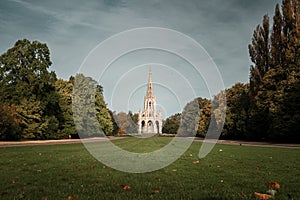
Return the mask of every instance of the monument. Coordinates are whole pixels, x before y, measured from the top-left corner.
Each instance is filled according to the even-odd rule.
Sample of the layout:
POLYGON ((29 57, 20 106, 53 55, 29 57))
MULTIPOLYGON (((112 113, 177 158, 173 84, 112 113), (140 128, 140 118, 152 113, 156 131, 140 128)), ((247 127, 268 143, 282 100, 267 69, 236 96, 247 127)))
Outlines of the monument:
POLYGON ((149 73, 149 75, 147 89, 146 94, 144 98, 144 107, 142 112, 139 112, 138 125, 138 130, 139 134, 145 135, 146 134, 157 134, 162 133, 162 117, 161 113, 157 111, 156 106, 156 98, 154 94, 152 80, 152 72, 150 68, 149 73))

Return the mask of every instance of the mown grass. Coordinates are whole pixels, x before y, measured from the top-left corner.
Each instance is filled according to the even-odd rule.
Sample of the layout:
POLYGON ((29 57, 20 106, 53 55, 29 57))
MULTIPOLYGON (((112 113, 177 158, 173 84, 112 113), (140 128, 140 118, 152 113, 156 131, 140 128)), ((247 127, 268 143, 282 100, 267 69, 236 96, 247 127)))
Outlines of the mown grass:
MULTIPOLYGON (((264 192, 268 189, 267 184, 271 180, 280 183, 281 187, 275 199, 288 199, 288 194, 295 199, 300 199, 300 185, 299 181, 300 173, 300 150, 294 149, 221 145, 216 145, 211 153, 197 164, 192 164, 197 158, 201 143, 194 142, 186 153, 174 163, 163 169, 145 174, 133 174, 117 171, 95 160, 87 151, 82 144, 14 147, 0 147, 0 154, 0 199, 131 199, 254 199, 253 192, 264 192), (123 190, 125 185, 131 186, 131 190, 123 190)), ((171 138, 154 137, 147 139, 128 138, 114 141, 118 146, 130 151, 141 152, 148 152, 160 148, 168 143, 171 138)))

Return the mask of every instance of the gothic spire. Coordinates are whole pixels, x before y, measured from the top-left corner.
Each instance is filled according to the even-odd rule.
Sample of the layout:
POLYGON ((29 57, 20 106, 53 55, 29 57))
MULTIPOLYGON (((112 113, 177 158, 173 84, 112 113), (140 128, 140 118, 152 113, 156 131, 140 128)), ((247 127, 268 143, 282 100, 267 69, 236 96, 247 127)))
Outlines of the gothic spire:
POLYGON ((153 97, 154 96, 152 82, 152 71, 150 67, 149 74, 148 85, 147 90, 146 97, 153 97))

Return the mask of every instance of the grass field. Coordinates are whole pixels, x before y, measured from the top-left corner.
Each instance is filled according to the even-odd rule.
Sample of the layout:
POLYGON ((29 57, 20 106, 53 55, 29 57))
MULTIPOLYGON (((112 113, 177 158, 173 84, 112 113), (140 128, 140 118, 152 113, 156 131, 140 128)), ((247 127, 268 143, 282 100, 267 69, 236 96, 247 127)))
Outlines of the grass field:
MULTIPOLYGON (((288 199, 288 195, 292 196, 294 200, 300 199, 300 156, 300 149, 294 149, 221 145, 217 145, 209 155, 195 164, 192 163, 198 160, 197 156, 202 143, 194 142, 186 153, 173 164, 163 169, 149 173, 139 174, 133 174, 121 172, 108 167, 97 161, 89 154, 82 144, 72 144, 40 146, 0 147, 0 199, 96 199, 228 199, 254 199, 253 192, 266 192, 268 181, 277 181, 281 186, 274 199, 288 199)), ((127 138, 113 141, 119 146, 131 151, 142 152, 148 152, 161 147, 169 142, 170 138, 153 137, 148 139, 127 138)))

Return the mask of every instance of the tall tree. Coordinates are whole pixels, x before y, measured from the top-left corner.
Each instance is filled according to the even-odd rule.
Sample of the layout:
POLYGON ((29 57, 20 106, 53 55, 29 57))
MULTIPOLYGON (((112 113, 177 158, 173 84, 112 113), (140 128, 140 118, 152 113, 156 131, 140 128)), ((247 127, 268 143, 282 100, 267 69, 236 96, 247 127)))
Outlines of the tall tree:
POLYGON ((78 74, 75 76, 74 85, 72 99, 72 105, 73 115, 77 130, 81 136, 85 137, 97 135, 99 136, 113 132, 113 126, 111 116, 109 111, 104 101, 102 91, 102 87, 94 80, 90 77, 87 77, 82 74, 78 74))
POLYGON ((0 78, 1 101, 19 104, 23 98, 33 100, 45 100, 46 98, 44 95, 50 91, 54 91, 52 85, 56 79, 55 72, 49 72, 48 69, 51 65, 50 56, 50 52, 46 44, 43 44, 37 41, 31 42, 28 40, 24 39, 16 42, 14 46, 5 53, 0 56, 0 78))
POLYGON ((283 21, 281 13, 279 4, 276 5, 275 14, 273 18, 273 25, 271 39, 271 62, 272 68, 278 68, 282 66, 284 61, 284 53, 283 53, 285 49, 284 47, 282 27, 283 25, 283 21))
POLYGON ((268 41, 271 41, 268 51, 269 68, 261 73, 263 63, 258 55, 264 55, 257 50, 263 49, 267 46, 262 42, 258 42, 262 39, 255 29, 252 42, 249 46, 249 52, 251 59, 254 64, 250 70, 250 108, 248 132, 252 132, 253 139, 283 140, 296 141, 300 141, 300 137, 294 132, 300 130, 299 121, 300 117, 299 104, 297 99, 299 95, 300 43, 300 33, 299 12, 300 14, 299 0, 283 0, 281 10, 279 4, 276 5, 272 29, 268 41), (258 82, 256 77, 259 77, 258 82))
POLYGON ((268 71, 270 67, 270 63, 269 56, 270 55, 269 48, 270 45, 269 40, 269 18, 266 14, 263 19, 263 24, 261 27, 259 24, 253 34, 252 42, 248 47, 251 60, 254 64, 255 65, 251 66, 250 73, 250 86, 251 92, 255 93, 257 91, 257 87, 261 84, 262 80, 262 78, 267 71, 268 71))
POLYGON ((35 139, 56 138, 55 132, 57 131, 58 123, 57 115, 59 114, 58 97, 53 85, 56 79, 56 76, 54 72, 49 72, 48 70, 51 64, 50 57, 50 52, 46 44, 43 44, 37 41, 30 42, 29 40, 24 39, 16 42, 14 46, 5 53, 0 56, 0 101, 10 105, 15 105, 17 109, 18 117, 21 121, 20 126, 21 137, 35 139))

